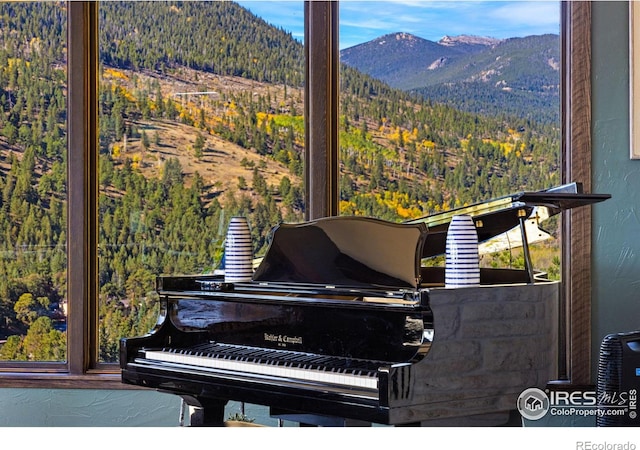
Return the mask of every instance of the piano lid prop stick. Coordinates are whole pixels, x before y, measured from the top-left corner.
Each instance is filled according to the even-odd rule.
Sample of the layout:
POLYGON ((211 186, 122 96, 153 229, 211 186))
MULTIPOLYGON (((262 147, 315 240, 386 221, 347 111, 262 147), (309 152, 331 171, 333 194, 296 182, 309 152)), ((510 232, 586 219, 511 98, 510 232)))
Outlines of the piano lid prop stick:
POLYGON ((525 222, 526 218, 526 212, 523 208, 518 211, 518 215, 522 237, 523 251, 525 262, 525 267, 530 284, 534 282, 534 277, 532 264, 528 244, 526 230, 525 222))

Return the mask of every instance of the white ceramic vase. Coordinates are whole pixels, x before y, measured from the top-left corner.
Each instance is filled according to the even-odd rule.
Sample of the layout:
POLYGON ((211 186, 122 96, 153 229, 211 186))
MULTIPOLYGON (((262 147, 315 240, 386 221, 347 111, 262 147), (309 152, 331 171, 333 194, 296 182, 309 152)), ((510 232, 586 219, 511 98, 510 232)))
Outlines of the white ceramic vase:
POLYGON ((448 229, 446 241, 445 284, 446 288, 457 288, 464 287, 479 286, 480 282, 479 254, 478 249, 478 237, 475 225, 471 216, 467 215, 454 215, 448 229))
POLYGON ((224 276, 225 282, 242 282, 251 281, 253 273, 252 260, 253 259, 251 235, 248 220, 244 217, 232 217, 229 224, 226 237, 225 250, 225 274, 224 276))

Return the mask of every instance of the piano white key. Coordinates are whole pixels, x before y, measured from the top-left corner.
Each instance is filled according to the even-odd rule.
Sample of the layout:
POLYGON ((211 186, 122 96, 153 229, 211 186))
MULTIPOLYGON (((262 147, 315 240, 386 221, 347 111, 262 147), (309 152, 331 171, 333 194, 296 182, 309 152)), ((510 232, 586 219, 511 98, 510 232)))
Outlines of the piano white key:
POLYGON ((250 373, 316 382, 321 382, 339 385, 365 388, 370 389, 377 389, 377 378, 371 374, 356 374, 348 373, 343 370, 337 371, 328 371, 291 366, 287 367, 275 364, 258 363, 207 356, 200 356, 184 351, 147 350, 144 357, 150 360, 182 364, 194 366, 250 373))

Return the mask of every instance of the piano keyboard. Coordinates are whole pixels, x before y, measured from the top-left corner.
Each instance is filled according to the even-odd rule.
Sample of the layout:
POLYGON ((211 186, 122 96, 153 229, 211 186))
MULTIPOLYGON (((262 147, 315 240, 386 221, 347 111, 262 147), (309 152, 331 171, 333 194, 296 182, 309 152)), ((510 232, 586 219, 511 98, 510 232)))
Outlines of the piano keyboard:
POLYGON ((378 390, 377 368, 381 365, 369 361, 304 353, 216 343, 207 343, 185 349, 172 348, 157 350, 143 350, 144 358, 149 361, 153 361, 227 371, 239 372, 250 375, 268 376, 299 381, 321 383, 363 389, 378 390))

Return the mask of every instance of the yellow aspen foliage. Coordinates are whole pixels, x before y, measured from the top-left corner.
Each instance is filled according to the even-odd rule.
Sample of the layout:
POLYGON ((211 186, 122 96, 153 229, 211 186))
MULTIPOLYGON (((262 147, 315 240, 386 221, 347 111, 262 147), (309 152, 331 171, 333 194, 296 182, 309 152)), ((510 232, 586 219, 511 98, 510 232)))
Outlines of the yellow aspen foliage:
POLYGON ((139 170, 142 159, 142 157, 138 154, 134 154, 136 155, 133 155, 131 167, 135 170, 139 170))
POLYGON ((231 101, 227 103, 227 111, 226 109, 225 115, 230 117, 232 116, 236 116, 237 114, 237 106, 235 102, 231 101))
POLYGON ((431 149, 435 148, 435 144, 433 141, 425 139, 425 140, 422 141, 421 145, 426 149, 431 149))
POLYGON ((128 90, 121 86, 116 84, 115 84, 111 86, 112 92, 117 93, 123 96, 127 100, 132 102, 136 101, 135 97, 128 90))
POLYGON ((23 60, 19 58, 8 58, 7 61, 8 64, 8 68, 12 68, 21 61, 23 60))
POLYGON ((405 219, 416 218, 421 216, 422 215, 422 211, 418 208, 416 207, 412 207, 406 208, 402 206, 398 206, 396 210, 399 216, 405 219))
POLYGON ((342 215, 356 215, 356 206, 354 202, 343 200, 341 200, 339 206, 341 216, 342 215))
POLYGON ((505 156, 508 156, 514 149, 514 145, 510 143, 502 143, 501 146, 505 156))
POLYGON ((257 112, 256 114, 256 118, 259 126, 260 125, 264 122, 264 121, 268 119, 269 115, 267 113, 263 112, 257 112))
POLYGON ((114 158, 119 158, 121 154, 121 146, 118 144, 113 144, 112 151, 111 151, 113 159, 114 158))
POLYGON ((134 96, 129 90, 125 89, 123 89, 123 93, 125 97, 128 101, 135 102, 136 102, 136 98, 134 96))
POLYGON ((387 135, 387 137, 390 141, 399 142, 400 140, 400 135, 401 131, 399 127, 395 127, 397 128, 392 132, 387 135))
POLYGON ((128 78, 124 72, 111 68, 107 68, 103 71, 105 75, 112 78, 116 78, 124 80, 128 80, 128 78))

